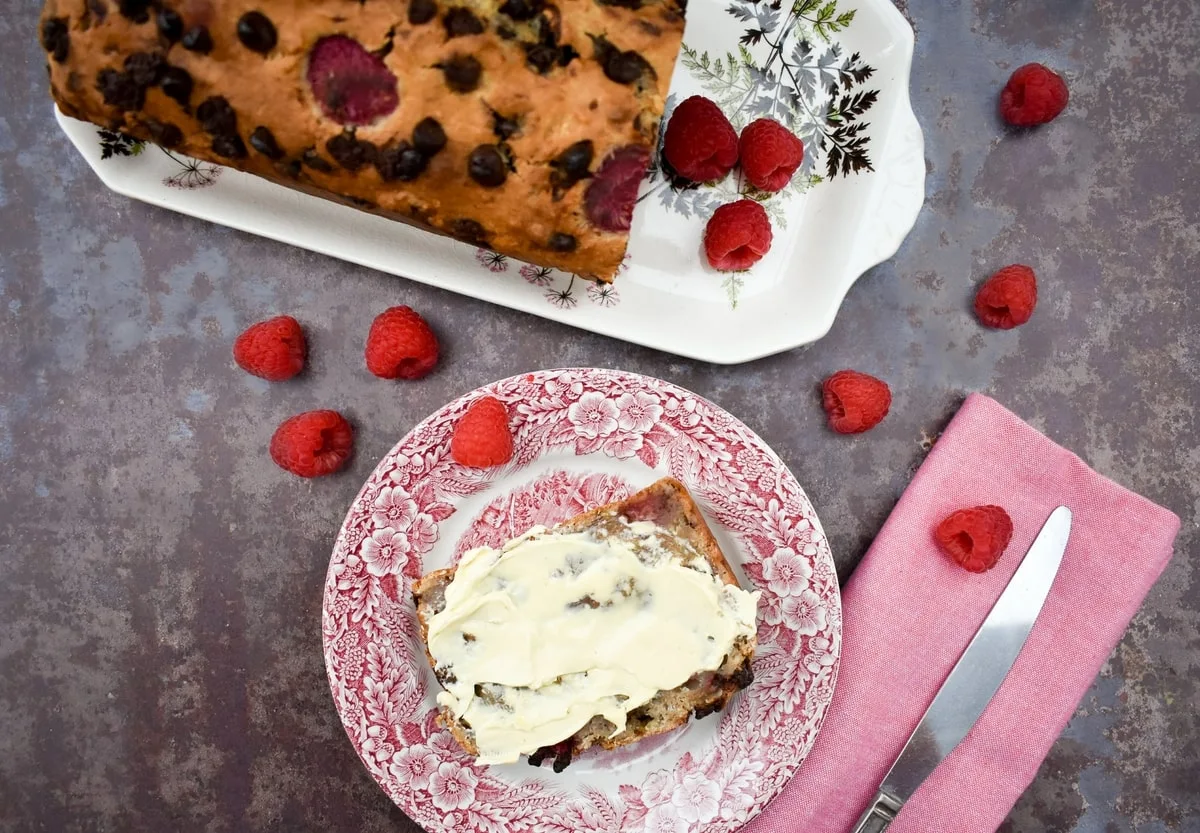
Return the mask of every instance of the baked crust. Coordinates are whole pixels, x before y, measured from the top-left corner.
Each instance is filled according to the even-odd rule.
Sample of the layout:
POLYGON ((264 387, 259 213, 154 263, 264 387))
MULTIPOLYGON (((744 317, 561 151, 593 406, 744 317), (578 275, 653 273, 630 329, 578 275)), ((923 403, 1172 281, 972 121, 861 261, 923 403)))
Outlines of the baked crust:
MULTIPOLYGON (((737 692, 752 682, 751 660, 756 646, 755 638, 740 638, 717 670, 696 675, 677 689, 661 692, 630 714, 626 729, 610 738, 614 726, 599 715, 572 736, 555 746, 544 748, 528 758, 536 766, 553 757, 555 772, 567 767, 574 755, 596 744, 610 750, 683 726, 691 716, 701 718, 725 708, 737 692)), ((553 531, 621 534, 625 526, 620 519, 652 522, 677 536, 679 544, 668 544, 673 556, 685 562, 697 557, 705 558, 714 574, 727 584, 739 587, 738 580, 691 496, 679 481, 666 477, 624 500, 601 506, 556 525, 553 531)), ((414 583, 413 593, 427 658, 436 675, 436 663, 428 649, 428 620, 444 607, 444 590, 454 576, 454 566, 429 573, 414 583)), ((443 707, 438 720, 469 754, 479 754, 471 731, 443 707)))
POLYGON ((632 148, 650 158, 685 22, 677 0, 407 0, 295 2, 291 0, 118 0, 47 0, 39 31, 47 53, 52 95, 65 114, 211 161, 533 262, 608 281, 622 262, 629 233, 602 230, 587 219, 584 194, 603 162, 618 150, 632 148), (394 76, 395 109, 366 123, 347 124, 337 96, 326 87, 320 101, 308 76, 314 45, 331 36, 352 40, 394 76), (427 117, 441 125, 447 141, 412 181, 399 180, 387 161, 414 140, 414 128, 427 117), (502 185, 483 186, 469 174, 471 154, 483 145, 497 150, 508 163, 502 185), (572 144, 592 142, 592 161, 581 177, 565 187, 555 162, 572 144), (239 21, 253 11, 265 17, 274 45, 263 52, 247 46, 238 33, 239 21), (209 42, 199 45, 159 29, 159 12, 175 14, 183 31, 205 26, 209 42), (478 79, 454 77, 461 90, 452 89, 449 66, 461 58, 477 62, 478 79), (214 118, 203 104, 223 99, 236 123, 214 118), (421 23, 409 22, 417 5, 433 16, 421 23), (181 78, 191 85, 190 95, 180 96, 181 78), (468 22, 453 35, 455 15, 468 22), (176 84, 163 87, 168 67, 176 84))

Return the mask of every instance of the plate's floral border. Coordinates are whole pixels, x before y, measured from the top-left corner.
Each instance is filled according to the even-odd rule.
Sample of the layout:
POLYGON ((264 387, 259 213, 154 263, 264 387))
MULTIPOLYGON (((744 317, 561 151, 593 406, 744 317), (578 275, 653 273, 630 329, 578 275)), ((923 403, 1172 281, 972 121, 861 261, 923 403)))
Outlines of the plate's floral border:
MULTIPOLYGON (((521 375, 468 394, 425 420, 380 463, 353 504, 335 545, 326 581, 322 620, 325 656, 333 697, 351 741, 372 775, 404 811, 428 830, 550 833, 631 830, 726 833, 748 822, 784 785, 806 756, 832 695, 840 649, 841 613, 833 561, 805 494, 776 456, 740 422, 710 403, 668 383, 614 370, 563 370, 521 375), (681 479, 708 510, 710 518, 741 542, 741 570, 762 593, 754 682, 721 717, 711 744, 684 754, 670 768, 647 773, 609 792, 585 785, 573 790, 542 776, 512 782, 467 756, 436 722, 435 683, 423 653, 410 593, 412 580, 438 564, 423 563, 440 541, 441 525, 464 498, 487 490, 498 472, 459 467, 448 454, 452 427, 472 403, 487 394, 508 403, 516 436, 514 467, 525 467, 548 452, 631 460, 681 479)), ((448 562, 457 548, 455 541, 442 541, 439 562, 448 562)), ((578 481, 564 477, 561 488, 579 488, 578 481)), ((601 491, 621 488, 617 482, 595 486, 601 491)))

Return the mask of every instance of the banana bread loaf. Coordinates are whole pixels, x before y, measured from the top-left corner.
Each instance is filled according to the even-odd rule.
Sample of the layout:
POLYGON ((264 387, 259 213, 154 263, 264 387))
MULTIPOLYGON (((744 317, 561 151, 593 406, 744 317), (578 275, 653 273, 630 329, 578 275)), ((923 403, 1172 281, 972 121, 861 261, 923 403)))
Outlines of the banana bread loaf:
POLYGON ((636 189, 651 155, 682 34, 683 0, 228 0, 46 0, 38 34, 48 55, 52 95, 64 113, 203 159, 232 167, 526 260, 607 281, 624 257, 636 189))

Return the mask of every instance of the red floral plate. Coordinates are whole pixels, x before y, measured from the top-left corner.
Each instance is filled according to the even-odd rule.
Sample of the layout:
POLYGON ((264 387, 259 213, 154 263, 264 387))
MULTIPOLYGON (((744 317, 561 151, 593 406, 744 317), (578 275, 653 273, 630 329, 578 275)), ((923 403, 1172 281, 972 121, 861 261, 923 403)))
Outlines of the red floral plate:
POLYGON ((577 833, 584 831, 731 832, 755 816, 783 787, 807 755, 832 695, 840 654, 841 610, 834 563, 815 512, 793 475, 757 435, 723 409, 668 382, 612 370, 570 369, 519 375, 469 393, 423 421, 383 459, 354 501, 336 541, 325 585, 322 626, 325 657, 332 693, 350 740, 374 778, 409 816, 430 831, 577 833), (669 473, 689 487, 743 584, 761 589, 755 680, 722 714, 614 752, 588 752, 561 774, 520 764, 483 767, 463 752, 435 722, 437 685, 422 648, 410 591, 413 578, 453 563, 469 547, 500 544, 537 524, 551 524, 634 491, 669 473), (509 404, 517 449, 512 463, 489 471, 460 467, 448 454, 452 427, 474 400, 490 394, 509 404))

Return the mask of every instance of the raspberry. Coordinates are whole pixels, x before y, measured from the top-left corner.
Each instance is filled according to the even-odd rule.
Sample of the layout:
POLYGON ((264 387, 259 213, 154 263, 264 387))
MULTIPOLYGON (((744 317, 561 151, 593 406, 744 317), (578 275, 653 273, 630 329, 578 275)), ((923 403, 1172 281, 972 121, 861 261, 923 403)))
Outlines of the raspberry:
POLYGON ((704 239, 705 252, 709 263, 713 268, 723 271, 743 271, 749 268, 766 254, 771 245, 773 235, 770 222, 763 207, 753 200, 745 199, 719 207, 713 214, 706 227, 704 239))
POLYGON ((727 175, 738 161, 738 137, 731 124, 717 105, 705 97, 697 95, 685 100, 676 107, 669 121, 664 138, 663 155, 678 175, 696 182, 706 182, 720 179, 727 175))
POLYGON ((848 434, 865 432, 880 423, 889 412, 891 401, 890 389, 885 382, 867 374, 851 370, 840 370, 825 380, 823 387, 823 405, 828 417, 830 428, 837 433, 848 434))
POLYGON ((974 304, 975 312, 984 325, 1000 329, 1011 329, 1027 322, 1033 313, 1037 300, 1037 284, 1035 274, 1031 268, 1024 265, 1015 264, 1003 268, 986 281, 977 292, 974 304))
POLYGON ((1012 126, 1027 127, 1048 123, 1058 116, 1068 104, 1069 94, 1065 82, 1061 76, 1039 63, 1030 63, 1019 68, 1012 74, 1001 93, 1000 100, 1000 113, 1004 120, 1012 126))
POLYGON ((957 510, 940 522, 934 531, 934 536, 941 549, 962 567, 971 572, 982 573, 993 568, 1009 543, 1013 532, 1013 524, 1007 512, 1001 506, 986 505, 957 510))
POLYGON ((508 413, 504 404, 497 399, 489 396, 473 403, 454 428, 451 444, 451 456, 461 465, 472 467, 490 467, 507 463, 513 457, 513 439, 508 420, 508 413))
POLYGON ((306 77, 313 94, 325 115, 343 125, 354 126, 368 125, 395 111, 399 103, 396 78, 379 56, 368 51, 356 41, 344 35, 329 35, 317 41, 309 55, 306 77))
POLYGON ((624 232, 630 229, 639 186, 649 163, 649 153, 643 146, 631 145, 617 148, 609 154, 589 182, 584 198, 585 215, 592 224, 605 231, 624 232))
POLYGON ((276 430, 270 442, 270 454, 275 463, 284 469, 302 477, 311 478, 330 474, 342 468, 352 454, 354 434, 352 426, 340 413, 330 410, 318 410, 299 414, 284 421, 276 430))
POLYGON ((242 369, 251 374, 272 381, 282 381, 292 378, 304 368, 306 354, 306 340, 300 324, 291 316, 279 316, 252 325, 236 339, 233 349, 234 360, 242 369))
POLYGON ((384 379, 419 379, 430 373, 437 363, 439 355, 439 344, 436 336, 422 317, 408 306, 397 306, 388 309, 375 318, 369 332, 365 350, 366 365, 372 374, 384 379))
POLYGON ((739 140, 740 163, 747 180, 756 188, 770 192, 779 191, 787 185, 803 160, 804 154, 803 143, 790 131, 778 122, 768 118, 761 118, 751 123, 743 130, 739 140))

